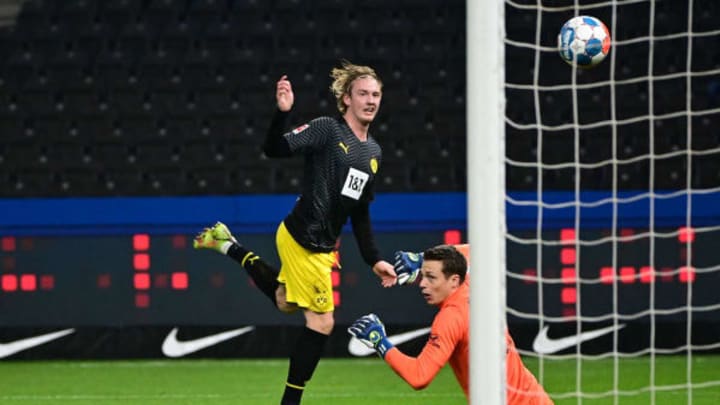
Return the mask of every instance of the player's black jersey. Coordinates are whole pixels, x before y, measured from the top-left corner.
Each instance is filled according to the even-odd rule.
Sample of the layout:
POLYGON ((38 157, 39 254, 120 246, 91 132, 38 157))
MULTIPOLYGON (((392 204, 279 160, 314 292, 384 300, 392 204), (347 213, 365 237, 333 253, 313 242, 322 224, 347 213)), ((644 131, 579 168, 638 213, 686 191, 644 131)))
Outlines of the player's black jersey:
POLYGON ((361 205, 367 205, 373 200, 375 177, 381 162, 381 148, 370 135, 365 143, 356 137, 343 118, 320 117, 289 132, 284 135, 293 154, 301 154, 305 155, 304 176, 301 194, 292 210, 285 220, 286 227, 299 244, 312 251, 330 252, 334 249, 338 236, 351 213, 361 205))

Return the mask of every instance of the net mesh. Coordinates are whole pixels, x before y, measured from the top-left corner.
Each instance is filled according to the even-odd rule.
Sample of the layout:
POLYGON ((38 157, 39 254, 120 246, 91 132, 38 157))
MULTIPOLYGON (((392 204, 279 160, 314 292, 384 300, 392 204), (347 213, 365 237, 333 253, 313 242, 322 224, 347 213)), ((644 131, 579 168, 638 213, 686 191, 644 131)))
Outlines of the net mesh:
POLYGON ((533 331, 534 341, 518 344, 525 356, 538 356, 538 376, 555 399, 595 399, 617 403, 624 396, 640 396, 644 403, 692 403, 698 389, 720 385, 720 374, 694 373, 697 362, 692 356, 720 351, 720 253, 715 246, 720 233, 720 134, 716 129, 720 121, 720 2, 714 0, 522 1, 505 1, 506 27, 505 50, 506 142, 508 321, 512 329, 533 331), (564 22, 576 15, 594 15, 608 26, 613 41, 611 52, 599 66, 586 71, 567 65, 557 54, 557 35, 564 22), (574 362, 572 384, 553 384, 555 362, 574 362))

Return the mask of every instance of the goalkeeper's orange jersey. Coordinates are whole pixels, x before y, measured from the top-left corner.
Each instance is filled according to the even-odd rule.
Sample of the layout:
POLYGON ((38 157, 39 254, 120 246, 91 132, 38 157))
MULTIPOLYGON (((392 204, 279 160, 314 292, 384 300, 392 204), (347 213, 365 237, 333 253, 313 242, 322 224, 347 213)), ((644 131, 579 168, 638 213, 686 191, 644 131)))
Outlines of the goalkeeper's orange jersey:
MULTIPOLYGON (((416 389, 421 389, 427 386, 446 363, 450 364, 460 385, 469 399, 469 273, 464 283, 443 302, 432 324, 428 341, 418 357, 409 357, 394 347, 386 353, 385 360, 398 375, 416 389)), ((530 371, 524 366, 511 337, 506 330, 506 357, 507 405, 553 405, 552 401, 530 371)), ((469 256, 467 245, 456 246, 465 256, 469 256)))
POLYGON ((418 358, 407 356, 394 347, 386 353, 385 360, 398 375, 416 389, 421 389, 427 386, 445 364, 449 362, 463 390, 468 396, 469 365, 469 288, 467 280, 440 305, 440 309, 432 324, 429 339, 418 358))

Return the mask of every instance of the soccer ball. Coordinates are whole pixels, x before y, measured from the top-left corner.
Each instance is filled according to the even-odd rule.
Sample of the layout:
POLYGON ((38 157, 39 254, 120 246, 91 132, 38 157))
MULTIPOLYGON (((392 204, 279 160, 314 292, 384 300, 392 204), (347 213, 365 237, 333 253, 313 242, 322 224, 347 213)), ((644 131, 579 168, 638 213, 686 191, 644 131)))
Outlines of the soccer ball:
POLYGON ((577 16, 567 21, 562 27, 558 36, 558 50, 563 60, 569 64, 575 63, 579 68, 590 68, 596 66, 606 57, 610 50, 611 42, 609 31, 603 22, 596 18, 591 16, 577 16))

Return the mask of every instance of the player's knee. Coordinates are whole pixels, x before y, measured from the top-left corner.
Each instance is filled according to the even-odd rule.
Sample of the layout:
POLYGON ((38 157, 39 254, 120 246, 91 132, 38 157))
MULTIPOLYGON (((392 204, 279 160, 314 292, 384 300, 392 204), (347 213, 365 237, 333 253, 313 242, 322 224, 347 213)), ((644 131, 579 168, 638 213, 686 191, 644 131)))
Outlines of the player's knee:
POLYGON ((283 304, 282 305, 279 301, 277 306, 280 311, 284 313, 289 314, 293 313, 297 311, 298 307, 292 304, 285 303, 283 304))
POLYGON ((334 327, 334 318, 331 313, 327 313, 320 316, 313 316, 307 317, 306 321, 309 328, 323 334, 330 335, 334 327))
POLYGON ((281 288, 276 291, 276 303, 277 307, 281 312, 286 313, 292 313, 298 310, 297 305, 290 303, 286 302, 286 297, 284 292, 281 288))

